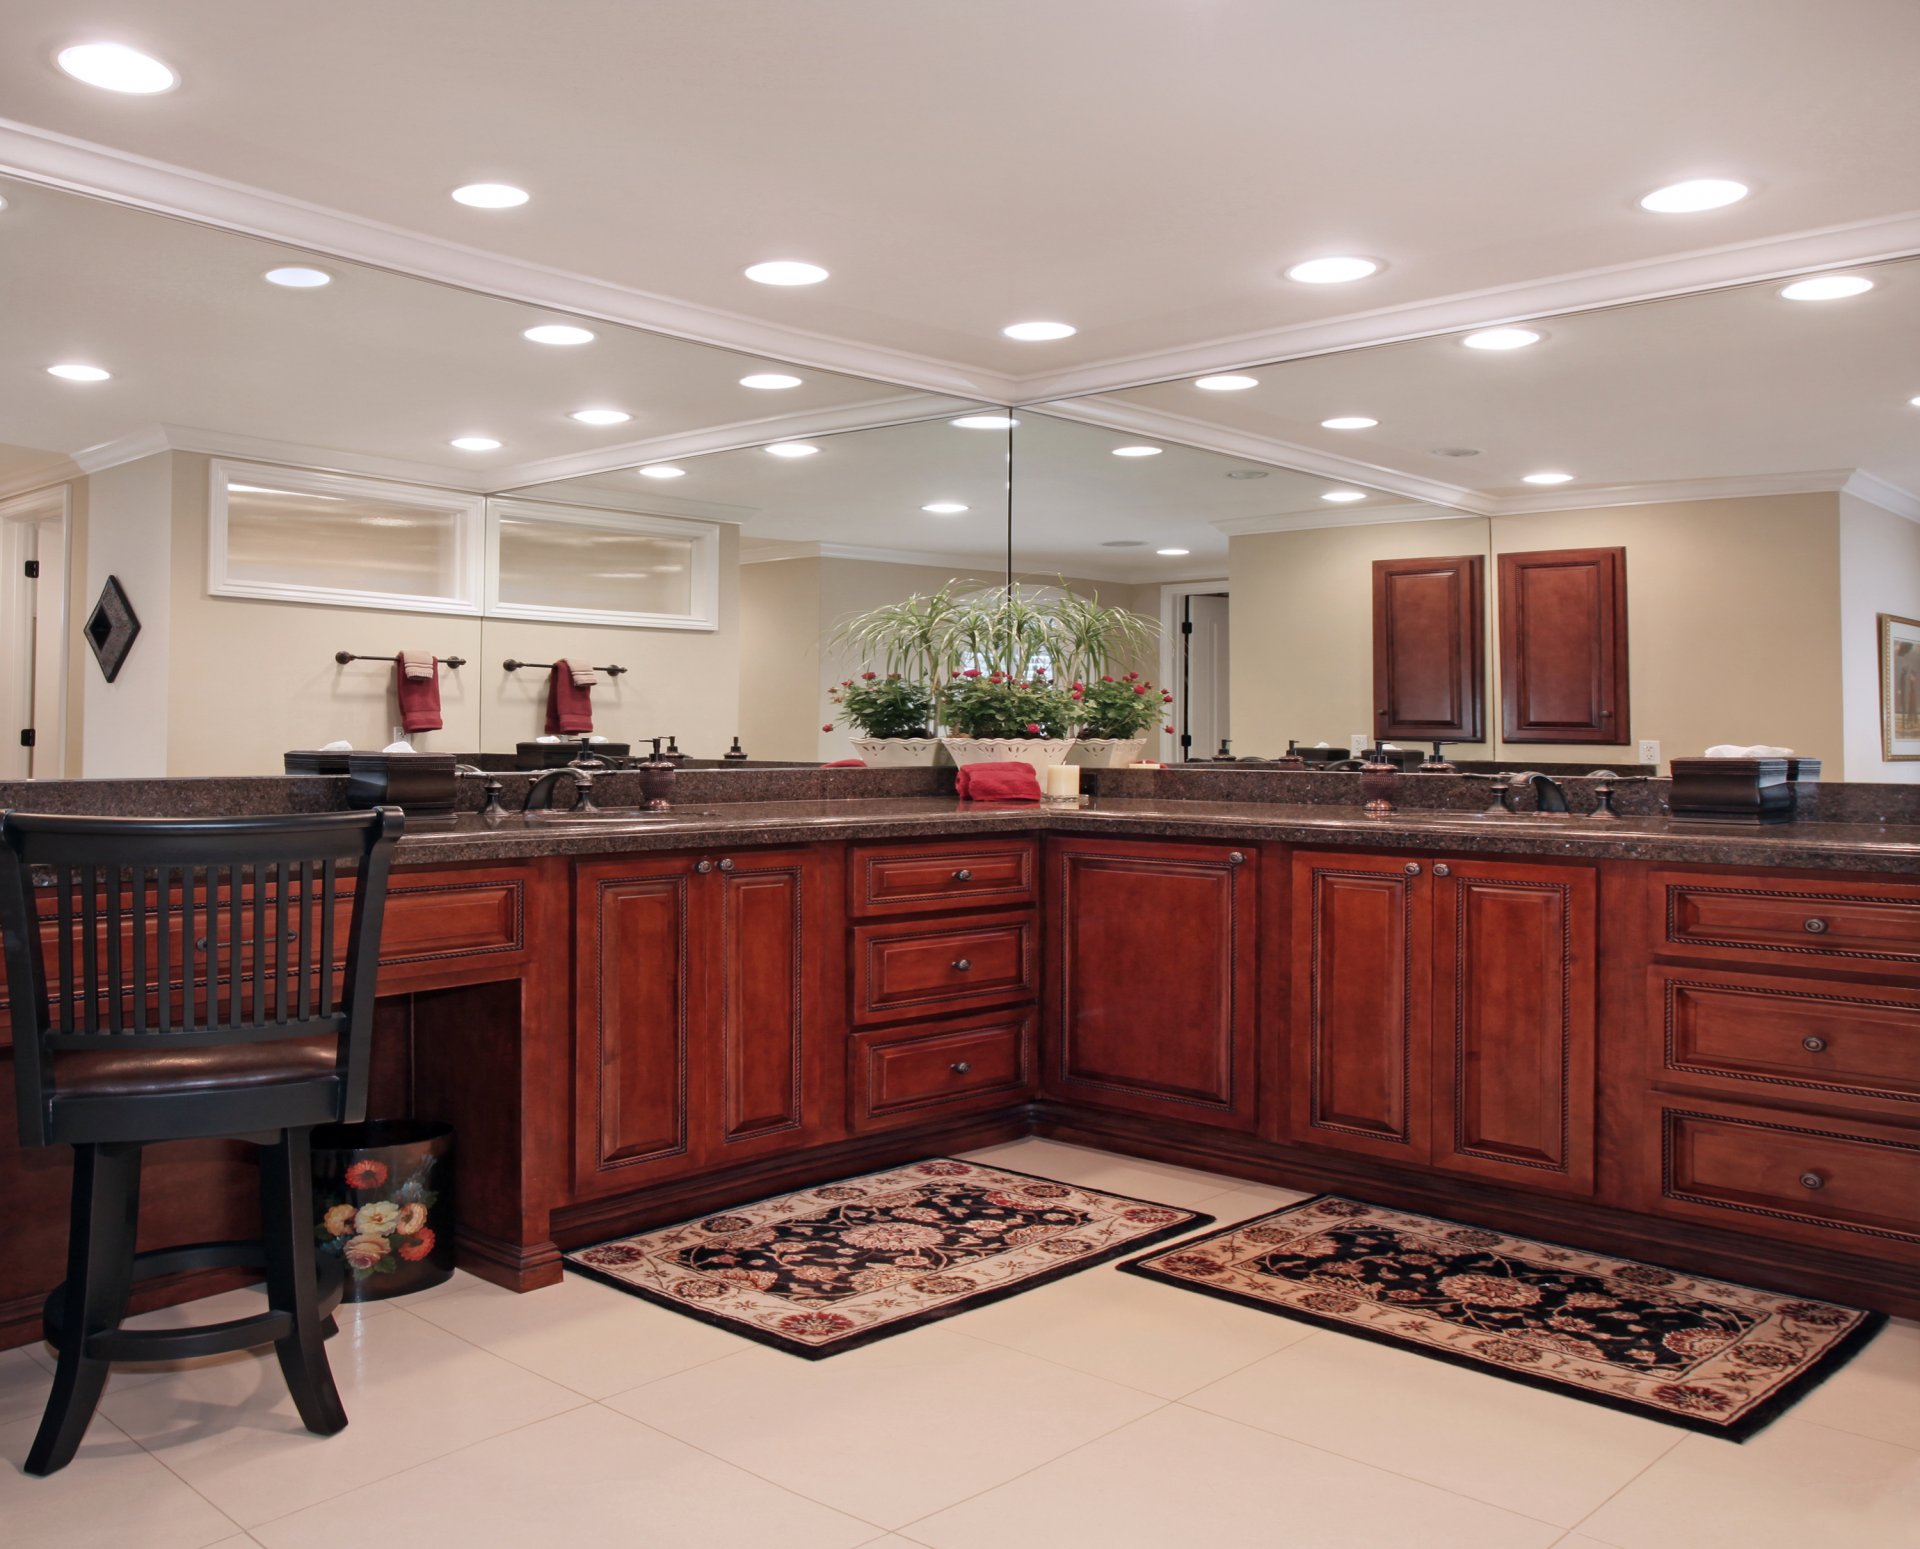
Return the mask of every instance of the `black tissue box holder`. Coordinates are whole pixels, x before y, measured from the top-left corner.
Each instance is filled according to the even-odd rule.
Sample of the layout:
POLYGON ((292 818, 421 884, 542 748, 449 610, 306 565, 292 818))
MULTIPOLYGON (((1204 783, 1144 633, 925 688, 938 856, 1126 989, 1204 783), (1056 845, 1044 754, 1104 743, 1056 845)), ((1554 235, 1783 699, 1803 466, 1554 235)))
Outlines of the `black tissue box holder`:
POLYGON ((1699 758, 1675 758, 1670 761, 1672 780, 1669 809, 1672 818, 1725 822, 1773 823, 1793 821, 1797 797, 1788 764, 1813 767, 1801 777, 1817 779, 1818 761, 1809 759, 1767 758, 1699 758))
POLYGON ((351 808, 366 809, 383 805, 399 806, 412 818, 453 820, 456 796, 455 758, 452 753, 394 753, 352 752, 347 755, 349 781, 346 800, 351 808))
POLYGON ((290 750, 283 753, 284 773, 290 776, 323 775, 344 775, 349 773, 350 750, 290 750))

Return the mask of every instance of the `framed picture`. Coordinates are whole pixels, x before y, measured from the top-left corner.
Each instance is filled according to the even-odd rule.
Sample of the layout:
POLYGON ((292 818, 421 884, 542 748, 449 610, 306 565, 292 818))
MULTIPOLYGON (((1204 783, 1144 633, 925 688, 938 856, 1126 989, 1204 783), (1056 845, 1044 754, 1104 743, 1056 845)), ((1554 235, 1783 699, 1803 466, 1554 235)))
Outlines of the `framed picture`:
POLYGON ((1881 612, 1878 617, 1882 761, 1920 760, 1920 621, 1881 612))

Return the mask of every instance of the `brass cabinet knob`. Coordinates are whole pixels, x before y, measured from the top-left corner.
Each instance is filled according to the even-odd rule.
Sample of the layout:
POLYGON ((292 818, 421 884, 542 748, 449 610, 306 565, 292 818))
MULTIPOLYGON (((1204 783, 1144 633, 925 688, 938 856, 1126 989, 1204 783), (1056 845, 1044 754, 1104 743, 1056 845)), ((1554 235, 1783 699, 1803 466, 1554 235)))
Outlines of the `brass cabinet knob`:
POLYGON ((960 868, 953 873, 953 881, 964 883, 971 881, 973 877, 972 871, 967 868, 960 868))
POLYGON ((970 971, 972 965, 969 959, 965 958, 961 958, 953 961, 952 968, 957 971, 962 972, 970 971))
POLYGON ((735 863, 730 859, 723 859, 718 862, 718 870, 724 873, 731 873, 735 868, 735 863))
POLYGON ((1817 1035, 1808 1035, 1801 1040, 1803 1049, 1811 1053, 1818 1053, 1823 1052, 1828 1048, 1827 1040, 1817 1035))
POLYGON ((1808 933, 1817 935, 1826 933, 1828 929, 1828 923, 1825 919, 1814 917, 1804 921, 1803 929, 1808 933))
POLYGON ((1235 851, 1229 853, 1226 858, 1228 865, 1238 866, 1244 863, 1246 857, 1243 852, 1235 851))
POLYGON ((1405 874, 1409 876, 1415 876, 1419 875, 1422 869, 1420 863, 1414 862, 1407 862, 1403 868, 1405 874))
POLYGON ((1445 863, 1437 863, 1433 868, 1433 874, 1437 877, 1447 877, 1451 875, 1449 865, 1445 863))
POLYGON ((1818 1190, 1824 1187, 1825 1178, 1816 1172, 1809 1171, 1802 1174, 1799 1179, 1801 1186, 1809 1190, 1818 1190))
POLYGON ((967 1061, 959 1061, 951 1063, 950 1070, 957 1075, 965 1075, 971 1072, 971 1064, 967 1061))
POLYGON ((698 874, 705 874, 709 873, 714 869, 713 864, 710 860, 702 859, 694 865, 693 870, 698 874))

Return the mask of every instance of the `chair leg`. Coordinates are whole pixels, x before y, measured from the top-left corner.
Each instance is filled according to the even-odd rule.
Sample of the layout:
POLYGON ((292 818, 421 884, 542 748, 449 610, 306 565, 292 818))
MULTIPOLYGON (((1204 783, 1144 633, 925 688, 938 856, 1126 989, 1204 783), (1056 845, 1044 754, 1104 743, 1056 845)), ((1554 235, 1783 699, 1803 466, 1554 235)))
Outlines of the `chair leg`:
POLYGON ((311 1215, 310 1131, 300 1128, 283 1131, 276 1142, 263 1147, 260 1154, 262 1217, 267 1289, 270 1307, 292 1314, 293 1330, 274 1347, 303 1424, 312 1433, 331 1436, 349 1423, 333 1379, 323 1343, 331 1321, 320 1313, 314 1225, 311 1215))
POLYGON ((132 1282, 137 1227, 141 1150, 137 1144, 75 1145, 67 1276, 63 1287, 64 1333, 52 1391, 25 1466, 27 1473, 42 1476, 54 1473, 71 1462, 87 1430, 110 1371, 110 1362, 87 1354, 91 1336, 116 1328, 124 1316, 132 1282))

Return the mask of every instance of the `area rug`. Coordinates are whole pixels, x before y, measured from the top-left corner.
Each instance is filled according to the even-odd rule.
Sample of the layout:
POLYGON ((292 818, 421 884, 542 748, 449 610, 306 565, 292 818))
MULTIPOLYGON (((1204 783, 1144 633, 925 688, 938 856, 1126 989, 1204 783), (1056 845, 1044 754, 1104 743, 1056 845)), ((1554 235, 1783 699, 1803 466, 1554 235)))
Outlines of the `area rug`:
POLYGON ((804 1358, 828 1357, 1038 1286, 1213 1221, 1214 1217, 978 1163, 939 1158, 784 1195, 566 1254, 570 1267, 657 1304, 804 1358))
POLYGON ((1851 1358, 1887 1321, 1881 1314, 1771 1292, 1338 1197, 1319 1197, 1122 1264, 1122 1270, 1680 1426, 1740 1441, 1755 1433, 1851 1358))

